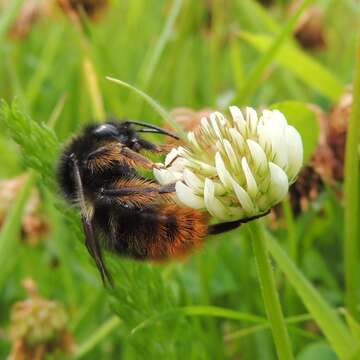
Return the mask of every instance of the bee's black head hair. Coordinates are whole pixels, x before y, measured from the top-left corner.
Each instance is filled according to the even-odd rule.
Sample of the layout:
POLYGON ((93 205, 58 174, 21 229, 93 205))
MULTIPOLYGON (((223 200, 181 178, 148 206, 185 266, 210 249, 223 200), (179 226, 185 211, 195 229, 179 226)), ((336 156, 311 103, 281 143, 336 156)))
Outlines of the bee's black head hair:
POLYGON ((83 133, 83 137, 85 137, 95 143, 106 141, 117 141, 130 148, 132 145, 139 137, 135 129, 127 122, 118 122, 109 120, 105 123, 101 124, 93 124, 86 127, 83 133))
POLYGON ((179 139, 177 135, 167 130, 161 128, 157 126, 137 121, 129 120, 121 122, 111 121, 111 120, 103 124, 91 125, 85 130, 85 134, 86 134, 100 140, 110 139, 114 139, 120 142, 126 146, 131 148, 134 143, 140 139, 139 133, 154 133, 166 135, 174 138, 179 139))

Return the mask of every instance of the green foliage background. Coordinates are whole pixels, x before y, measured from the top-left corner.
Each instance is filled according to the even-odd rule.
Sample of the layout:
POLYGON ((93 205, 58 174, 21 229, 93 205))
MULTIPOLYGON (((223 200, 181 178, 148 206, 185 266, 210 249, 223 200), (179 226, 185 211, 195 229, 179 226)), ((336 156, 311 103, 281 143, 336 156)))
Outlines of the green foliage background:
MULTIPOLYGON (((209 241, 202 250, 183 263, 172 263, 162 266, 136 263, 110 255, 106 258, 118 283, 114 290, 105 291, 84 246, 77 213, 61 202, 54 178, 56 160, 62 143, 97 115, 83 66, 84 58, 91 59, 98 77, 100 91, 107 114, 122 118, 144 119, 153 123, 164 123, 157 112, 135 93, 106 80, 105 76, 112 76, 134 85, 154 98, 166 109, 180 107, 224 109, 228 104, 267 106, 281 102, 285 112, 304 112, 308 125, 300 125, 309 156, 314 146, 314 121, 301 103, 310 102, 328 110, 337 102, 346 84, 351 84, 354 72, 356 29, 359 25, 360 6, 356 0, 328 0, 306 1, 308 5, 313 2, 323 10, 327 43, 325 50, 308 54, 291 38, 291 21, 286 0, 278 0, 270 10, 252 0, 212 1, 114 0, 106 13, 95 23, 86 20, 86 47, 77 30, 61 12, 41 20, 25 40, 16 42, 7 36, 8 24, 17 12, 3 11, 0 15, 0 97, 4 99, 0 129, 1 178, 9 178, 30 170, 29 188, 34 180, 41 191, 44 210, 52 228, 46 240, 33 248, 20 240, 20 220, 29 192, 27 188, 20 193, 0 233, 0 327, 7 330, 11 304, 25 297, 20 280, 30 276, 36 281, 43 296, 64 302, 69 314, 69 328, 74 334, 78 348, 71 358, 112 359, 275 359, 275 351, 265 314, 247 227, 209 241)), ((344 305, 343 240, 343 207, 334 191, 327 188, 310 210, 300 216, 291 226, 276 233, 281 245, 288 250, 294 240, 297 248, 296 263, 332 307, 344 305)), ((279 271, 275 268, 277 282, 296 358, 302 360, 337 358, 300 300, 279 271)), ((9 339, 0 333, 0 358, 5 358, 10 349, 9 339)))

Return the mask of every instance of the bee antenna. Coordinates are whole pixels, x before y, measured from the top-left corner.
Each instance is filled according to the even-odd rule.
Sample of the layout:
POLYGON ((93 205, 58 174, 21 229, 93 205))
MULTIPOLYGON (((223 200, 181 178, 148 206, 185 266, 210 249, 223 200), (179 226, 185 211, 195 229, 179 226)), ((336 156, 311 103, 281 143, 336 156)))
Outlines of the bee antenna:
POLYGON ((70 157, 73 163, 74 169, 74 173, 75 181, 77 189, 80 206, 82 223, 84 228, 85 234, 85 243, 89 253, 93 258, 100 273, 102 281, 105 286, 108 284, 113 288, 113 280, 110 273, 108 271, 103 260, 101 249, 93 231, 92 222, 89 216, 87 211, 82 182, 81 176, 79 168, 78 160, 73 152, 70 157))
MULTIPOLYGON (((154 130, 153 133, 157 133, 166 135, 176 139, 179 140, 180 138, 179 136, 172 132, 157 126, 138 121, 129 120, 124 123, 142 126, 145 128, 154 130)), ((139 132, 151 132, 150 130, 146 131, 145 129, 136 130, 139 132)))

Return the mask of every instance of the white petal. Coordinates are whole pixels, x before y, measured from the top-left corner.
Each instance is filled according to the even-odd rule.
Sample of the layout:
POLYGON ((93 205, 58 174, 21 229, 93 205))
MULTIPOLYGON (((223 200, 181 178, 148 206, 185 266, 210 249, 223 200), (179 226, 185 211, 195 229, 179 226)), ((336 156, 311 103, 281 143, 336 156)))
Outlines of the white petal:
POLYGON ((247 107, 246 110, 246 120, 248 129, 251 134, 255 133, 257 128, 258 122, 258 118, 256 110, 250 107, 247 107))
POLYGON ((255 172, 260 171, 258 172, 262 175, 267 171, 268 167, 268 161, 265 153, 261 146, 256 142, 250 139, 246 141, 249 148, 249 149, 255 168, 254 167, 255 172))
POLYGON ((211 131, 208 119, 206 117, 202 117, 200 121, 201 127, 201 128, 207 136, 210 136, 211 135, 211 131))
POLYGON ((271 138, 269 132, 267 128, 264 124, 259 124, 257 128, 258 141, 260 145, 266 154, 268 158, 271 156, 272 145, 271 138))
POLYGON ((236 181, 232 180, 232 186, 236 196, 240 204, 246 213, 247 214, 252 214, 255 212, 255 208, 253 203, 249 195, 248 194, 236 181))
POLYGON ((190 156, 190 154, 189 150, 188 150, 181 146, 180 145, 177 149, 177 151, 179 155, 179 156, 186 157, 190 156))
POLYGON ((190 188, 182 182, 178 181, 175 186, 176 192, 176 194, 181 203, 191 208, 198 209, 204 208, 204 201, 202 197, 198 196, 193 192, 191 188, 190 188))
POLYGON ((229 133, 231 137, 233 147, 235 148, 238 153, 243 152, 245 143, 245 141, 243 137, 240 133, 239 131, 234 128, 230 128, 229 131, 229 133))
POLYGON ((285 128, 288 124, 286 118, 283 113, 276 109, 272 111, 273 117, 275 117, 277 122, 281 123, 281 126, 285 128))
POLYGON ((246 179, 247 187, 247 191, 249 195, 253 198, 257 195, 258 191, 258 187, 257 186, 256 181, 249 166, 246 158, 244 157, 243 157, 241 162, 243 171, 246 179))
POLYGON ((175 172, 183 172, 184 169, 188 166, 189 162, 188 160, 181 157, 178 157, 173 160, 170 166, 166 169, 164 170, 167 170, 175 172))
POLYGON ((294 180, 300 169, 302 165, 303 161, 303 145, 301 137, 297 130, 292 126, 287 126, 286 131, 286 139, 288 154, 288 163, 287 174, 291 182, 294 180))
POLYGON ((202 194, 204 186, 203 180, 202 182, 199 177, 194 174, 191 170, 187 169, 185 169, 183 173, 184 181, 190 188, 192 188, 195 193, 198 193, 202 194))
POLYGON ((166 165, 164 166, 168 166, 175 158, 179 156, 178 150, 177 148, 173 148, 166 156, 164 164, 166 165))
POLYGON ((268 192, 269 202, 273 205, 283 200, 287 194, 289 185, 288 182, 288 178, 285 172, 277 165, 271 162, 269 163, 270 175, 271 175, 270 186, 268 192))
POLYGON ((214 132, 219 139, 220 140, 222 140, 222 136, 217 119, 217 113, 215 112, 210 115, 210 120, 211 126, 214 132))
POLYGON ((246 130, 246 123, 242 113, 240 109, 236 106, 230 106, 230 112, 235 124, 236 124, 238 129, 240 132, 240 133, 244 134, 246 130))
POLYGON ((179 172, 162 169, 155 169, 157 168, 153 169, 153 173, 157 181, 162 185, 170 184, 182 179, 182 173, 179 173, 179 172))
POLYGON ((262 113, 262 119, 263 123, 267 126, 275 127, 285 129, 287 125, 287 121, 284 115, 278 110, 274 110, 272 111, 268 110, 264 110, 262 113))
POLYGON ((240 170, 240 166, 238 156, 234 151, 232 146, 230 142, 226 139, 224 139, 223 143, 225 151, 229 160, 233 170, 238 171, 240 170))
POLYGON ((215 156, 215 164, 217 172, 218 175, 220 180, 225 187, 229 189, 231 188, 231 177, 225 165, 220 153, 218 151, 215 156))
POLYGON ((219 112, 215 112, 215 114, 218 120, 218 122, 222 127, 227 126, 228 122, 227 120, 222 113, 219 112))
POLYGON ((209 213, 213 216, 219 219, 225 219, 229 217, 229 213, 226 208, 215 196, 215 188, 213 182, 208 178, 205 179, 204 197, 205 205, 209 213))
POLYGON ((266 126, 268 134, 271 140, 272 155, 272 161, 278 165, 283 169, 286 169, 287 165, 288 165, 287 146, 285 138, 285 128, 281 126, 274 125, 270 125, 266 126))
POLYGON ((200 151, 204 151, 203 150, 199 145, 198 143, 194 132, 190 131, 189 133, 188 131, 187 137, 189 142, 195 149, 196 150, 202 152, 200 151))

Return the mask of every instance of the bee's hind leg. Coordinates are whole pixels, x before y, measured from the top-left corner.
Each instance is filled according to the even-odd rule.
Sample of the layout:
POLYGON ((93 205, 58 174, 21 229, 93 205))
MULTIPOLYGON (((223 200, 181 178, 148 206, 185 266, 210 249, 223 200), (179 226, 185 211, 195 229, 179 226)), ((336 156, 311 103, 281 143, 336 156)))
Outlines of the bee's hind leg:
POLYGON ((238 220, 229 222, 220 223, 212 225, 209 226, 208 233, 210 235, 215 235, 223 233, 234 229, 241 226, 241 224, 246 223, 251 221, 262 217, 268 214, 271 211, 267 211, 267 212, 262 214, 251 217, 238 220))

